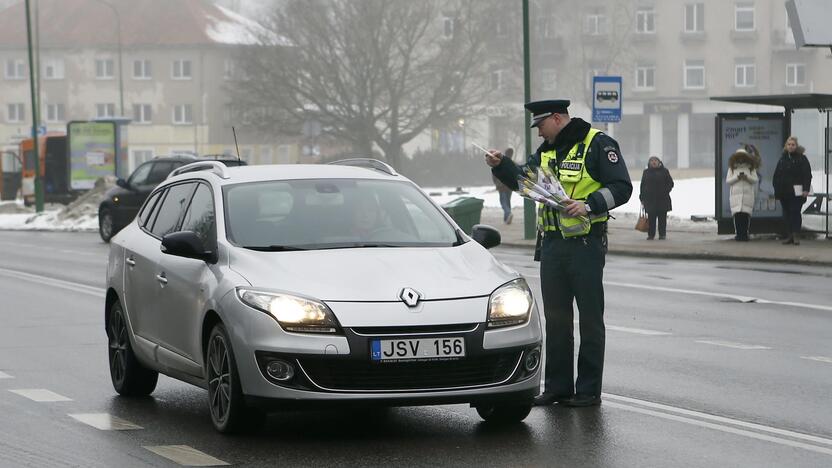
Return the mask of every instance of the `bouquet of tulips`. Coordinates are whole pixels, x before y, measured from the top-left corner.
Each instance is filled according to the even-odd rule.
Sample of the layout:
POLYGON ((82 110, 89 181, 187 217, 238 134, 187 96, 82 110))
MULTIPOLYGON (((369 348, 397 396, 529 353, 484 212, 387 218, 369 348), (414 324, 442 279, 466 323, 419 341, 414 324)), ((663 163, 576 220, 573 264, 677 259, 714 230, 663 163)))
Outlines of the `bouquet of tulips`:
MULTIPOLYGON (((569 197, 558 180, 549 168, 540 167, 536 173, 529 169, 525 174, 521 173, 518 177, 518 193, 523 197, 550 207, 558 211, 563 212, 572 200, 569 197)), ((589 217, 581 215, 577 217, 583 222, 589 223, 589 217)))

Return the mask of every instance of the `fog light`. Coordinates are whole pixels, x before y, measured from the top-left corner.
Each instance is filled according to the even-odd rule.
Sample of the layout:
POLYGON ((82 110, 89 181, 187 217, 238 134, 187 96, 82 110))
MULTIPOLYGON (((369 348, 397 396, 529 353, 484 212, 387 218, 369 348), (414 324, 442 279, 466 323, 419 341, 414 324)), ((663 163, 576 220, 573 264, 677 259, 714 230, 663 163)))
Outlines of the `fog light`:
POLYGON ((530 372, 536 369, 539 364, 540 360, 540 353, 538 349, 535 349, 527 353, 525 357, 524 363, 524 367, 526 371, 530 372))
POLYGON ((287 381, 293 378, 294 374, 294 367, 289 363, 282 360, 273 360, 268 362, 266 369, 268 376, 276 380, 283 382, 287 381))

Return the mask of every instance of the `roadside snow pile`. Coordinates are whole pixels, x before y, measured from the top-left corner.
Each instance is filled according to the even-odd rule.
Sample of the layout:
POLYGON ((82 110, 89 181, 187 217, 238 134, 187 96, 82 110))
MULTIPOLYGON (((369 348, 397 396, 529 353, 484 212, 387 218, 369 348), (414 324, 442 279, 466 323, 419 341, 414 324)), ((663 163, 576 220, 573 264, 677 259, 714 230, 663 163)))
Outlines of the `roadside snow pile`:
POLYGON ((97 180, 93 189, 86 192, 70 204, 65 206, 48 203, 42 213, 35 213, 33 207, 25 207, 17 201, 0 203, 0 229, 15 230, 83 231, 96 231, 98 227, 97 213, 99 204, 104 199, 105 193, 115 184, 115 177, 108 176, 97 180))

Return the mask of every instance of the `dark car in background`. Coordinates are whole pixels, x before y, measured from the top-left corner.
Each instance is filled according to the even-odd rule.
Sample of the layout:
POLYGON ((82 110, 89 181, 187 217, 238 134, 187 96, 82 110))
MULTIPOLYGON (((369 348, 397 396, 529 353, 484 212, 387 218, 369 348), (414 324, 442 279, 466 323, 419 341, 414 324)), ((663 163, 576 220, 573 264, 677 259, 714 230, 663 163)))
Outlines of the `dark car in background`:
POLYGON ((246 162, 238 159, 225 159, 203 158, 187 155, 179 155, 168 157, 157 157, 138 166, 127 180, 117 179, 116 186, 107 191, 104 200, 100 203, 98 212, 99 224, 99 233, 103 241, 109 242, 111 238, 133 220, 142 204, 154 188, 168 177, 172 171, 184 165, 205 159, 216 160, 228 166, 235 166, 246 165, 246 162))

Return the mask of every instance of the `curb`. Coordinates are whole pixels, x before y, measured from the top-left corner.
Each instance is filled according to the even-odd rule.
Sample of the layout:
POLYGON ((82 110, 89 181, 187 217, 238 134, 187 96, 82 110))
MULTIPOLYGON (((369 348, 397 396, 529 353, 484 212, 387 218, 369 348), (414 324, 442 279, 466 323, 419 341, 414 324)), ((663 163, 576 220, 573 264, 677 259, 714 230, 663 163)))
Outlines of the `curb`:
MULTIPOLYGON (((688 260, 726 261, 747 262, 762 262, 797 265, 824 267, 825 266, 832 266, 832 261, 820 261, 803 258, 797 258, 785 259, 777 257, 745 256, 740 256, 709 252, 662 252, 611 248, 608 252, 609 255, 614 255, 632 257, 677 259, 688 260)), ((505 242, 500 244, 502 246, 533 250, 535 245, 513 242, 505 242)))

